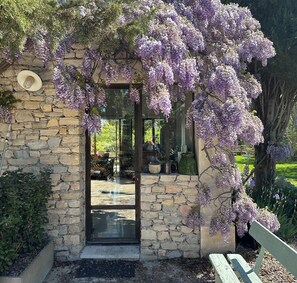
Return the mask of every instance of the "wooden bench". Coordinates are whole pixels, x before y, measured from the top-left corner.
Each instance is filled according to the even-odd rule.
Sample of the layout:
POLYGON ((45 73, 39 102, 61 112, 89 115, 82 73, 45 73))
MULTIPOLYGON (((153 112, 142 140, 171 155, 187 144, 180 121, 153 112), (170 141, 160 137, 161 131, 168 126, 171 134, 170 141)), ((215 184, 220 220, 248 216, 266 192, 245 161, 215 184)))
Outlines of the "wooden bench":
POLYGON ((240 254, 227 254, 228 262, 223 254, 210 254, 209 258, 215 270, 215 282, 224 282, 229 283, 234 282, 240 282, 238 278, 245 282, 251 283, 262 282, 258 276, 264 256, 265 249, 290 272, 297 278, 297 251, 292 248, 257 221, 254 221, 250 228, 249 233, 261 246, 256 262, 252 269, 240 254))

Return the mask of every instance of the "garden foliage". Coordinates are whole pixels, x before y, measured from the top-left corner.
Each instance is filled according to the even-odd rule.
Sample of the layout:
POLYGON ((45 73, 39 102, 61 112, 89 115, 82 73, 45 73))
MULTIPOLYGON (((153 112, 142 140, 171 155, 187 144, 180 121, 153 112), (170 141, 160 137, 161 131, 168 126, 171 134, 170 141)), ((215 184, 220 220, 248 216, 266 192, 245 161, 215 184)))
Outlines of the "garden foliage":
POLYGON ((45 227, 47 221, 47 204, 48 198, 51 192, 51 184, 50 173, 46 171, 37 176, 31 173, 24 173, 20 171, 5 172, 0 178, 0 272, 4 272, 14 261, 20 254, 33 251, 37 248, 43 247, 49 240, 45 227))
POLYGON ((280 229, 275 233, 280 237, 287 241, 293 240, 297 235, 297 188, 289 182, 283 177, 277 177, 277 178, 273 186, 269 188, 263 188, 261 194, 254 194, 252 187, 247 189, 248 193, 252 196, 259 207, 263 208, 267 208, 271 211, 276 214, 280 223, 280 229))

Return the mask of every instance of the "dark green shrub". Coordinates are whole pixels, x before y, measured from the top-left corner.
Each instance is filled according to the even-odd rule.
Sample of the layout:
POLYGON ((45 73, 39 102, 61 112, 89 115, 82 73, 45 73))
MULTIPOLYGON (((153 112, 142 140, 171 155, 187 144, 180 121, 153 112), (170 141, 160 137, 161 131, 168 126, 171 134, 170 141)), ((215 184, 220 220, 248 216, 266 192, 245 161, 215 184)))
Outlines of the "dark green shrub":
POLYGON ((288 216, 288 215, 284 213, 278 213, 277 216, 280 223, 280 228, 277 232, 276 234, 281 238, 288 242, 289 242, 292 240, 294 240, 297 235, 297 223, 296 218, 293 217, 295 216, 289 217, 288 216))
POLYGON ((49 241, 45 226, 48 221, 47 216, 47 202, 51 192, 51 185, 50 172, 44 171, 39 175, 35 175, 31 173, 24 173, 20 171, 14 171, 3 174, 0 178, 0 272, 4 272, 14 261, 20 254, 30 252, 37 248, 42 247, 49 241))
POLYGON ((267 207, 271 211, 276 214, 280 223, 280 229, 275 234, 288 242, 294 239, 297 235, 297 219, 296 215, 297 209, 297 188, 289 182, 283 177, 277 177, 274 184, 271 188, 263 188, 260 194, 254 195, 252 188, 247 188, 247 192, 253 197, 258 206, 262 208, 267 207))

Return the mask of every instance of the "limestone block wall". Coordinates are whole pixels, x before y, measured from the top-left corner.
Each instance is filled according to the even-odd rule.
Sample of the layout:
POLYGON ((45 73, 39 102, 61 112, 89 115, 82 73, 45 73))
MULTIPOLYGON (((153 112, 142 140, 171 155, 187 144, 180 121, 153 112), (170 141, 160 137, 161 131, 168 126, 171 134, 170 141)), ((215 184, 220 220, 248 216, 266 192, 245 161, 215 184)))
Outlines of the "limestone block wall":
MULTIPOLYGON (((54 241, 56 257, 60 259, 77 259, 85 241, 85 204, 84 196, 85 178, 84 174, 85 158, 85 136, 81 129, 78 111, 69 109, 56 98, 55 89, 52 83, 52 66, 44 67, 42 62, 30 54, 26 54, 20 63, 11 67, 0 75, 0 89, 5 90, 11 90, 16 98, 20 100, 13 113, 12 131, 10 135, 8 149, 5 155, 4 170, 14 170, 22 167, 24 171, 37 173, 43 168, 48 168, 52 170, 51 176, 53 188, 53 193, 48 203, 49 211, 49 232, 54 241), (43 82, 42 90, 35 92, 29 92, 20 87, 16 79, 18 73, 25 69, 29 69, 39 74, 43 82)), ((79 62, 82 51, 74 49, 72 53, 66 56, 74 62, 79 62)), ((8 125, 0 124, 0 133, 6 133, 8 125)), ((4 144, 0 142, 0 152, 4 144)))
POLYGON ((198 176, 176 175, 149 175, 143 174, 141 178, 141 259, 148 260, 180 257, 189 258, 196 258, 200 256, 200 228, 192 229, 185 225, 186 218, 192 206, 194 206, 197 194, 196 184, 198 176))
MULTIPOLYGON (((204 220, 204 224, 200 228, 200 253, 201 257, 205 257, 212 253, 221 253, 234 252, 236 240, 235 235, 235 227, 232 225, 230 228, 230 237, 228 242, 224 241, 220 233, 218 233, 211 237, 209 233, 210 223, 212 218, 216 212, 218 208, 216 204, 213 201, 209 206, 205 207, 200 206, 200 214, 204 220)), ((205 153, 201 149, 205 147, 202 141, 197 139, 195 143, 196 151, 196 160, 198 160, 198 168, 199 172, 204 172, 210 165, 209 161, 205 153)), ((207 183, 212 189, 212 198, 216 197, 222 192, 218 189, 214 189, 216 188, 215 179, 216 181, 216 174, 215 170, 211 170, 211 174, 203 174, 200 178, 201 181, 207 183)), ((231 195, 230 197, 230 203, 231 201, 231 195)))

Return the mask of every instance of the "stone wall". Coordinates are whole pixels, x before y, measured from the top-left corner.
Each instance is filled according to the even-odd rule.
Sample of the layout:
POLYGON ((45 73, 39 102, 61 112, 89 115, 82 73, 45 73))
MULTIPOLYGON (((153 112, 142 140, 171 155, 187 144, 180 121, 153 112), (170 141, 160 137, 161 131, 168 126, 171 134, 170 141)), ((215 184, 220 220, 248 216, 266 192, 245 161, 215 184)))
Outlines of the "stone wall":
MULTIPOLYGON (((15 97, 20 100, 13 114, 12 131, 9 140, 9 146, 5 156, 4 170, 13 170, 21 168, 28 172, 38 173, 43 168, 49 168, 53 170, 51 176, 53 188, 53 194, 49 202, 49 223, 48 227, 55 244, 55 256, 60 259, 78 259, 81 250, 85 244, 85 136, 80 127, 80 112, 68 109, 64 104, 57 100, 54 87, 51 81, 53 66, 50 64, 45 68, 42 62, 30 54, 25 54, 23 60, 17 65, 11 67, 0 75, 0 90, 12 90, 15 97), (35 92, 27 92, 19 86, 16 79, 19 72, 25 69, 29 69, 39 74, 43 82, 42 90, 35 92)), ((197 183, 197 176, 174 175, 149 175, 143 174, 141 186, 141 259, 157 259, 179 257, 198 257, 202 255, 206 255, 210 252, 232 250, 235 242, 233 232, 231 241, 227 244, 219 237, 209 238, 208 226, 192 229, 185 225, 185 219, 196 199, 197 191, 195 187, 197 183)), ((79 66, 84 52, 76 45, 67 56, 67 62, 79 66)), ((206 157, 201 154, 201 147, 196 140, 196 150, 198 163, 200 172, 208 165, 206 157)), ((213 208, 201 209, 201 214, 211 217, 213 208)), ((0 123, 0 130, 1 136, 5 136, 8 126, 0 123)), ((214 183, 212 175, 206 181, 210 184, 214 183)), ((4 142, 0 142, 0 152, 2 152, 4 142)))
MULTIPOLYGON (((84 134, 81 129, 78 111, 69 109, 56 98, 55 89, 51 81, 52 77, 52 66, 43 67, 43 63, 32 55, 26 54, 20 63, 11 67, 0 75, 0 86, 2 90, 11 90, 16 98, 20 99, 13 114, 12 130, 10 136, 8 149, 5 155, 4 170, 14 170, 20 168, 27 172, 39 173, 42 168, 52 169, 51 177, 53 188, 53 194, 48 203, 49 211, 49 222, 48 227, 55 244, 56 257, 62 259, 71 259, 78 258, 85 241, 85 216, 84 197, 85 179, 84 175, 85 157, 84 134), (30 92, 21 88, 17 82, 17 74, 23 69, 29 69, 39 74, 43 82, 43 88, 37 92, 30 92)), ((75 50, 69 56, 78 61, 82 51, 77 50, 77 58, 75 50)), ((8 125, 0 124, 1 135, 7 131, 8 125)), ((0 149, 2 154, 3 143, 0 142, 0 149)))
POLYGON ((199 228, 192 229, 185 225, 186 216, 187 216, 196 199, 197 193, 196 185, 198 176, 176 175, 149 175, 143 174, 141 177, 141 259, 148 260, 180 257, 191 258, 196 258, 200 256, 200 232, 199 228))
MULTIPOLYGON (((217 203, 213 202, 210 205, 205 207, 201 206, 200 209, 200 215, 203 217, 204 221, 203 225, 200 226, 200 256, 205 257, 212 253, 221 253, 234 252, 236 240, 235 235, 235 227, 232 225, 230 228, 230 237, 228 241, 225 241, 220 232, 211 237, 209 233, 210 225, 212 217, 213 217, 218 209, 217 203)), ((210 164, 205 152, 201 150, 204 146, 204 143, 200 140, 196 140, 195 144, 196 150, 196 158, 198 166, 200 172, 204 172, 208 167, 209 169, 210 164)), ((216 189, 216 176, 217 172, 215 170, 211 170, 211 174, 204 174, 200 176, 200 181, 207 183, 212 190, 212 198, 215 198, 221 194, 221 189, 216 189)), ((231 194, 230 196, 229 205, 231 205, 231 194)), ((209 154, 213 154, 213 152, 209 152, 209 154)))

